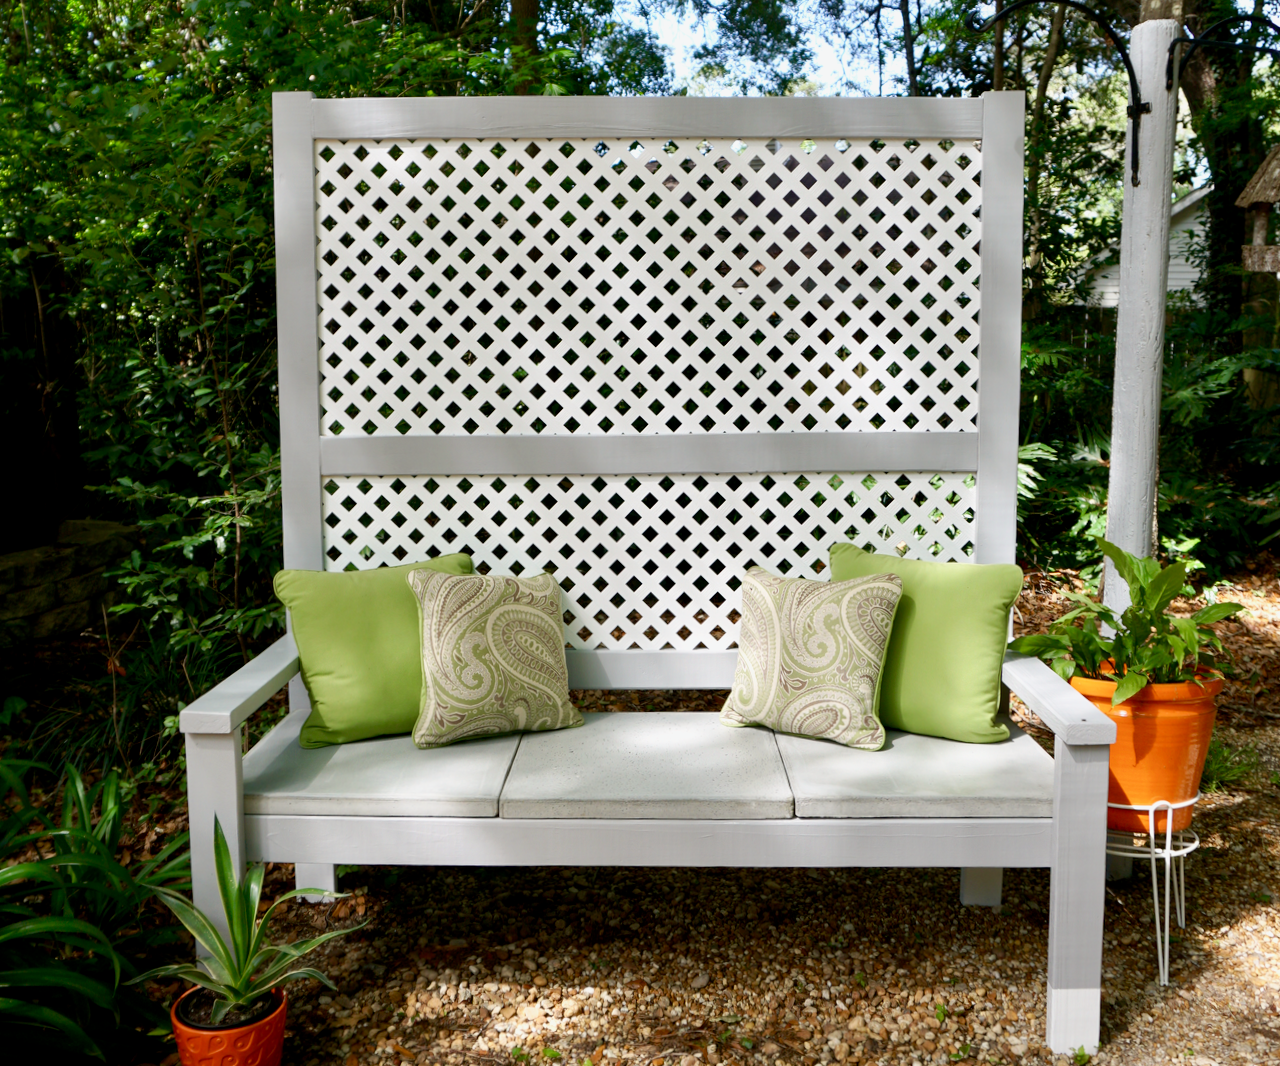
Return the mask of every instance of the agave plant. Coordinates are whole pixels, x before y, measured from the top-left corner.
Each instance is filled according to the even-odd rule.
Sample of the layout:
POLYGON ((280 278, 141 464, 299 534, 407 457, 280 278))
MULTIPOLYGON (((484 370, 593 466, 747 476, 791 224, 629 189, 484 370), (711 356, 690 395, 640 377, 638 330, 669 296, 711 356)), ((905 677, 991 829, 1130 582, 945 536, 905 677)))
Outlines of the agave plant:
POLYGON ((275 988, 294 979, 313 978, 331 989, 336 988, 324 974, 313 968, 296 965, 300 959, 327 941, 354 930, 337 929, 305 941, 291 944, 271 944, 266 937, 268 926, 281 902, 300 896, 325 894, 321 888, 303 888, 284 893, 259 917, 258 912, 265 871, 264 865, 253 865, 242 880, 237 877, 223 830, 215 815, 214 838, 216 876, 230 938, 229 945, 206 915, 178 893, 160 887, 156 893, 210 956, 199 963, 181 963, 156 968, 133 979, 130 984, 150 979, 177 977, 210 990, 217 996, 210 1015, 214 1025, 219 1024, 231 1009, 244 1010, 275 988))
POLYGON ((1064 593, 1076 606, 1052 624, 1046 634, 1021 636, 1009 644, 1010 650, 1044 659, 1062 678, 1081 677, 1116 681, 1117 685, 1112 701, 1113 706, 1128 699, 1150 683, 1190 682, 1215 671, 1224 646, 1211 625, 1245 610, 1237 603, 1212 603, 1188 617, 1173 616, 1167 609, 1182 592, 1186 576, 1186 565, 1179 561, 1164 567, 1154 558, 1138 558, 1099 537, 1099 546, 1129 588, 1131 605, 1120 614, 1076 591, 1064 593))

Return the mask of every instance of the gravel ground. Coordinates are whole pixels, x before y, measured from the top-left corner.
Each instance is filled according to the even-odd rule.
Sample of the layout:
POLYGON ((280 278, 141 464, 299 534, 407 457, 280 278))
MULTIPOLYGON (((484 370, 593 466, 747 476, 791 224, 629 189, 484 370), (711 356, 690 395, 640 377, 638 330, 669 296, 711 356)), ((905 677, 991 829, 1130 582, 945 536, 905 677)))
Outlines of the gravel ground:
MULTIPOLYGON (((283 924, 298 936, 334 924, 369 923, 316 958, 340 991, 295 985, 285 1060, 299 1066, 550 1061, 696 1066, 735 1063, 1067 1063, 1043 1048, 1048 871, 1007 870, 1000 911, 960 906, 958 870, 801 870, 362 868, 342 873, 342 887, 354 895, 331 906, 293 905, 283 924)), ((1280 795, 1280 681, 1275 654, 1280 603, 1274 570, 1263 562, 1219 597, 1245 601, 1253 616, 1223 628, 1245 675, 1230 685, 1221 703, 1219 732, 1231 745, 1254 745, 1261 768, 1247 780, 1202 802, 1195 819, 1203 846, 1187 862, 1188 925, 1172 946, 1172 985, 1157 987, 1149 872, 1107 886, 1102 1047, 1092 1062, 1141 1065, 1178 1061, 1198 1065, 1280 1062, 1280 853, 1276 829, 1280 795)), ((703 693, 579 693, 584 710, 715 709, 721 696, 703 693)), ((1055 579, 1037 575, 1021 605, 1021 629, 1037 629, 1055 613, 1055 579)), ((275 867, 269 882, 278 889, 290 886, 291 867, 275 867)))

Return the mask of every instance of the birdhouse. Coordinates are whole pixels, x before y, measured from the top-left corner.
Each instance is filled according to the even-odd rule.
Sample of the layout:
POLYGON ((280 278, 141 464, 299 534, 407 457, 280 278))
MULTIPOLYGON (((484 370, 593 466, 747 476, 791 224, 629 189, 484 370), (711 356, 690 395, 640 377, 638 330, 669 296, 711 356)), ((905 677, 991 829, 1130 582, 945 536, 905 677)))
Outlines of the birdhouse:
POLYGON ((1244 270, 1252 272, 1280 273, 1280 246, 1266 245, 1269 218, 1273 205, 1280 201, 1280 145, 1276 145, 1270 152, 1236 200, 1236 206, 1245 208, 1249 213, 1252 225, 1252 243, 1242 247, 1242 259, 1244 270))

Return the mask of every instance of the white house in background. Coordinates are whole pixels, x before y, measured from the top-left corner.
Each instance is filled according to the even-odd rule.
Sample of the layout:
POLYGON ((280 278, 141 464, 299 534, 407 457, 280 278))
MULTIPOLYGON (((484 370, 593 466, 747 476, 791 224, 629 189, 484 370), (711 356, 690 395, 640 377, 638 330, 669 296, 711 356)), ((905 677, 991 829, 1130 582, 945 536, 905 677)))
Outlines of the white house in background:
MULTIPOLYGON (((1170 223, 1168 286, 1169 292, 1193 289, 1199 277, 1199 269, 1189 258, 1192 242, 1201 235, 1206 224, 1206 207, 1204 199, 1213 186, 1204 186, 1185 195, 1173 205, 1170 223)), ((1120 270, 1118 259, 1118 244, 1095 256, 1085 270, 1088 307, 1114 308, 1118 305, 1120 270)))

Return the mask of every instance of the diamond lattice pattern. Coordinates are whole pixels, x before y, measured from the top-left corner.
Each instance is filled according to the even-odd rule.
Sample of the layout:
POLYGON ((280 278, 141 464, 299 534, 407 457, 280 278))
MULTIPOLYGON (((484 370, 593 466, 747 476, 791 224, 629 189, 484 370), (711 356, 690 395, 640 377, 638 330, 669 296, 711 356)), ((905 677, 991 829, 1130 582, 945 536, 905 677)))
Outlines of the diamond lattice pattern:
POLYGON ((519 140, 316 141, 316 168, 323 430, 324 434, 603 434, 936 429, 971 430, 977 421, 980 152, 975 142, 850 140, 635 141, 519 140))
POLYGON ((323 499, 327 564, 330 569, 361 569, 422 559, 446 551, 468 551, 481 569, 518 573, 553 569, 564 591, 566 641, 576 648, 724 648, 736 645, 740 574, 753 563, 791 576, 820 576, 830 543, 847 538, 867 549, 942 560, 966 560, 972 552, 974 477, 961 474, 891 474, 839 475, 812 473, 803 475, 556 477, 347 477, 326 479, 323 499))

